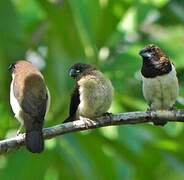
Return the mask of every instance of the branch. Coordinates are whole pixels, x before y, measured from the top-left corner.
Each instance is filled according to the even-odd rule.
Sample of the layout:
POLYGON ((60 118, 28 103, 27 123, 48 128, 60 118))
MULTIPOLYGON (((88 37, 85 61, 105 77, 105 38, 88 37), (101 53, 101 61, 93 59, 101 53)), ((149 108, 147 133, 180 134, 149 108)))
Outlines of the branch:
MULTIPOLYGON (((143 123, 154 122, 154 119, 165 120, 169 122, 184 122, 184 110, 176 110, 174 111, 164 111, 136 112, 132 112, 116 114, 112 114, 108 116, 104 116, 99 118, 98 117, 96 121, 93 121, 89 119, 84 118, 75 121, 57 125, 52 127, 43 129, 44 140, 45 139, 49 139, 59 135, 77 131, 81 131, 91 129, 107 126, 115 125, 128 124, 138 124, 143 123)), ((25 134, 19 134, 21 135, 8 139, 7 139, 0 141, 0 154, 3 154, 10 151, 18 148, 24 145, 25 138, 25 134)))

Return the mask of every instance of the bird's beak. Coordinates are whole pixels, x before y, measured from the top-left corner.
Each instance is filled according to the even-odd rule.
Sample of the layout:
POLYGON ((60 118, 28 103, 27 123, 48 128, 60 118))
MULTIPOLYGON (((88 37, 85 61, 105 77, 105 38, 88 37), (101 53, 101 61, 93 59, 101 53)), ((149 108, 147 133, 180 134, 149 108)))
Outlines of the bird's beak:
POLYGON ((151 56, 152 55, 148 52, 147 52, 145 48, 144 48, 140 50, 139 55, 140 55, 145 58, 150 58, 151 56))
POLYGON ((69 71, 69 75, 74 78, 77 76, 77 72, 76 69, 70 69, 69 71))
POLYGON ((15 65, 14 63, 12 64, 10 64, 8 68, 8 71, 12 71, 12 70, 15 65))

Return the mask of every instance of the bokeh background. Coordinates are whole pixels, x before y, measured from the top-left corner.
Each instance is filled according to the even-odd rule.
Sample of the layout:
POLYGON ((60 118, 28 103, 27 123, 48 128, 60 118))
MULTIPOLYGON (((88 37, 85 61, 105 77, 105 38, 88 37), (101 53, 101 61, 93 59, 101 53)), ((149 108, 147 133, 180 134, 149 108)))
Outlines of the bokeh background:
MULTIPOLYGON (((62 123, 68 113, 70 97, 74 83, 68 75, 68 68, 75 62, 85 62, 95 65, 111 79, 115 89, 114 100, 110 111, 114 113, 139 110, 144 112, 148 107, 142 95, 140 76, 141 59, 138 54, 140 49, 149 43, 154 43, 162 47, 173 61, 177 69, 180 85, 180 96, 177 103, 177 108, 184 108, 184 7, 184 0, 0 0, 0 138, 2 139, 14 136, 19 125, 13 116, 9 103, 9 89, 11 76, 7 69, 9 64, 19 59, 28 59, 41 69, 44 75, 52 96, 52 102, 45 126, 46 127, 62 123)), ((39 155, 33 155, 24 148, 0 156, 0 179, 5 180, 19 179, 38 180, 82 179, 93 180, 123 179, 132 180, 162 179, 173 180, 184 180, 184 125, 180 123, 169 123, 163 128, 156 127, 150 124, 118 126, 110 127, 64 135, 54 138, 45 142, 45 151, 39 155)))

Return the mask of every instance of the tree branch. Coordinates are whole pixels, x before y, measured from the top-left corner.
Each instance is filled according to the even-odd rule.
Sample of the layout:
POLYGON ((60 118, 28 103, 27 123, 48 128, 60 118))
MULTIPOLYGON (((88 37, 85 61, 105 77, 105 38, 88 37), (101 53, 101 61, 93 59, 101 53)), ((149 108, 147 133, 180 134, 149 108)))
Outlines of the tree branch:
MULTIPOLYGON (((150 122, 154 122, 154 119, 165 120, 169 122, 184 122, 184 110, 176 110, 172 111, 163 111, 141 112, 132 112, 116 114, 113 114, 101 117, 94 121, 84 118, 72 122, 61 124, 48 128, 43 129, 44 139, 49 139, 59 135, 77 131, 81 131, 91 129, 107 126, 115 125, 128 124, 137 124, 150 122)), ((19 134, 21 135, 8 139, 7 139, 0 141, 0 154, 3 154, 10 151, 18 148, 24 145, 25 138, 25 134, 19 134)))

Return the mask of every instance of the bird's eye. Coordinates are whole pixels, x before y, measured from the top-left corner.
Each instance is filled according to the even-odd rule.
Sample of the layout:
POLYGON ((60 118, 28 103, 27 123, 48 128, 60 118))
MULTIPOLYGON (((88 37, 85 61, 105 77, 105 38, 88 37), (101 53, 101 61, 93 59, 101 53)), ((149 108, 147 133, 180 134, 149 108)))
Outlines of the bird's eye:
POLYGON ((80 70, 76 70, 77 73, 80 73, 80 70))

